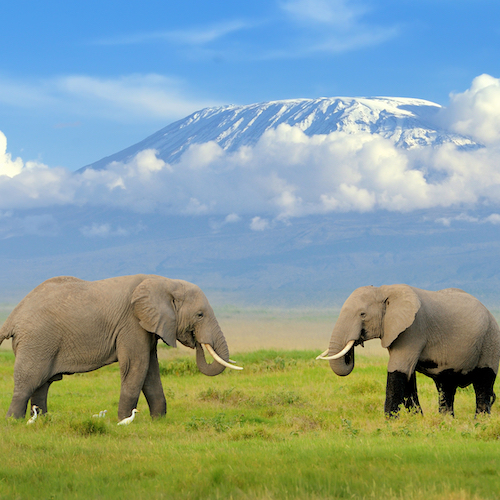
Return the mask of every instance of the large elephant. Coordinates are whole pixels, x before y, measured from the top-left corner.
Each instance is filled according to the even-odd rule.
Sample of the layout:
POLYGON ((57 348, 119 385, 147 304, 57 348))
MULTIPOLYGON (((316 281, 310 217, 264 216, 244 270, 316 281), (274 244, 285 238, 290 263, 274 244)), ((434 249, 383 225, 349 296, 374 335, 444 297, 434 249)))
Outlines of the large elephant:
POLYGON ((196 348, 196 359, 199 370, 206 375, 213 376, 222 372, 226 367, 240 368, 230 364, 227 344, 209 302, 199 287, 185 281, 141 274, 93 281, 64 276, 47 280, 30 292, 14 309, 0 330, 0 342, 12 336, 12 345, 16 358, 14 370, 14 393, 7 417, 24 418, 28 401, 47 412, 47 394, 52 381, 61 380, 63 375, 91 371, 118 361, 121 375, 121 389, 118 412, 119 419, 130 416, 137 403, 142 389, 152 417, 166 415, 166 402, 161 382, 157 354, 157 343, 159 338, 174 348, 177 340, 191 348, 196 348), (207 347, 216 360, 210 364, 206 363, 203 346, 207 347))
POLYGON ((378 287, 369 286, 356 289, 349 297, 342 307, 332 333, 329 348, 317 359, 328 359, 332 370, 339 376, 348 375, 354 368, 354 346, 374 338, 380 338, 382 346, 389 350, 389 357, 385 409, 387 415, 397 415, 401 404, 421 412, 417 391, 415 371, 433 378, 439 394, 439 412, 454 414, 454 399, 457 387, 465 387, 472 383, 476 394, 476 413, 489 413, 495 398, 493 388, 499 365, 500 353, 500 332, 498 324, 491 314, 479 300, 461 290, 452 288, 438 291, 428 291, 405 285, 391 285, 378 287))

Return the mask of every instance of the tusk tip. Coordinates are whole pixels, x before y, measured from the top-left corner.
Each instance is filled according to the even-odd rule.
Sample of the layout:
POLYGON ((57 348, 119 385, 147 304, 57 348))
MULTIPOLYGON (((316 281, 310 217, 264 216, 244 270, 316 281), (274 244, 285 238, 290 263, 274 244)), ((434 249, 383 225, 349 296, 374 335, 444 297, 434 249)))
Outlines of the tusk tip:
POLYGON ((317 360, 321 360, 326 358, 324 357, 328 354, 329 350, 328 348, 327 350, 326 350, 315 358, 317 360))

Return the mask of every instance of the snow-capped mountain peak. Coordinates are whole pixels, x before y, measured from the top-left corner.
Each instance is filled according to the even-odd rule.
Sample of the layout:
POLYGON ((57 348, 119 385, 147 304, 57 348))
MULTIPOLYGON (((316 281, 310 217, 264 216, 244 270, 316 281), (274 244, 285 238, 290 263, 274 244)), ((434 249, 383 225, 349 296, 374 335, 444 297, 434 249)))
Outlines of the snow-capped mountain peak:
POLYGON ((94 163, 84 168, 102 169, 114 161, 126 161, 144 149, 155 149, 162 160, 174 164, 191 145, 214 141, 225 151, 235 151, 241 147, 255 145, 265 132, 282 124, 297 127, 309 136, 342 132, 350 134, 363 133, 377 134, 392 141, 399 148, 410 149, 416 147, 452 143, 460 147, 473 147, 478 146, 471 139, 439 128, 437 119, 441 106, 426 100, 410 98, 391 98, 385 97, 357 98, 338 97, 330 98, 280 100, 248 105, 231 105, 200 110, 183 119, 171 124, 133 146, 94 163))

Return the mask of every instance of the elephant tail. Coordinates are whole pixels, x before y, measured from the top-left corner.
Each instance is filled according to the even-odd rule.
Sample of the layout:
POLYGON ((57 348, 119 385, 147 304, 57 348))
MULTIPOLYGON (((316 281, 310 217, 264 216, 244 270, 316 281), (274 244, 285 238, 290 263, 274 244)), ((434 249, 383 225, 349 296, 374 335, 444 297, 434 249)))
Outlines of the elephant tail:
POLYGON ((0 327, 0 345, 6 339, 13 337, 14 333, 14 329, 11 324, 11 322, 7 319, 4 324, 0 327))

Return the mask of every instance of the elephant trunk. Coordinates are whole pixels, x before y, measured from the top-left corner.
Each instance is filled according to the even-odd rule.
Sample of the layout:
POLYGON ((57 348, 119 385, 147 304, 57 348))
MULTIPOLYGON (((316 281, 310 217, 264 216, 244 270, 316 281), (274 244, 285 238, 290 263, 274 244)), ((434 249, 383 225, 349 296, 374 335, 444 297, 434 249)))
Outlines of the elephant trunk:
MULTIPOLYGON (((334 328, 329 345, 328 356, 331 356, 341 352, 345 348, 349 341, 355 341, 359 339, 361 332, 361 325, 357 325, 353 328, 352 322, 345 324, 340 316, 334 328)), ((338 359, 330 359, 329 362, 331 368, 337 375, 342 376, 348 375, 352 372, 355 363, 354 344, 352 346, 345 355, 338 359)))
MULTIPOLYGON (((210 364, 207 363, 202 345, 197 340, 196 345, 196 360, 198 368, 203 375, 211 376, 215 376, 221 373, 226 367, 215 360, 210 364)), ((213 338, 213 348, 218 356, 228 363, 229 360, 229 350, 227 344, 220 328, 219 327, 213 338)))

